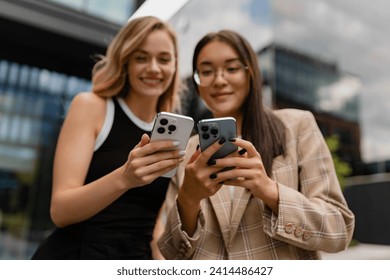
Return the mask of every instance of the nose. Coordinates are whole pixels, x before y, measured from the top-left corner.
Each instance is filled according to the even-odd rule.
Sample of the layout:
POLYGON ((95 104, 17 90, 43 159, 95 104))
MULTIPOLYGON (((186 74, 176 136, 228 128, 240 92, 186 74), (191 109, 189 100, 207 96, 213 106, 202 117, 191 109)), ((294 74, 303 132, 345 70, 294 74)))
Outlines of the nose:
POLYGON ((152 58, 148 64, 147 69, 147 70, 151 72, 159 72, 160 70, 159 64, 158 63, 156 59, 154 57, 153 60, 152 58))
POLYGON ((215 73, 214 81, 213 83, 217 85, 221 84, 225 84, 227 82, 224 75, 224 70, 221 68, 219 68, 215 73))

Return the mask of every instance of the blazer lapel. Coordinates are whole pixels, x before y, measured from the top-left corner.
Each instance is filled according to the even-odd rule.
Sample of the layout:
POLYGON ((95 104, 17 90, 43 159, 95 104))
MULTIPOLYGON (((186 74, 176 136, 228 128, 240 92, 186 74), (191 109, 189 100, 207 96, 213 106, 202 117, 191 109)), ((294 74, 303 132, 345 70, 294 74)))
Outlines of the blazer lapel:
MULTIPOLYGON (((242 187, 235 187, 233 199, 232 204, 232 211, 231 215, 229 243, 232 242, 236 234, 239 225, 246 209, 247 209, 247 205, 252 196, 250 191, 242 187)), ((273 170, 275 171, 280 168, 285 167, 287 159, 282 156, 278 156, 280 157, 275 158, 273 164, 273 170)))
POLYGON ((249 191, 244 188, 240 187, 236 187, 234 193, 232 204, 232 212, 230 228, 230 237, 229 243, 231 243, 236 235, 237 229, 241 221, 243 215, 246 209, 248 203, 251 197, 251 195, 250 191, 249 191))
POLYGON ((225 185, 214 195, 210 197, 210 200, 216 215, 226 248, 229 249, 232 240, 233 240, 236 233, 242 217, 245 211, 248 202, 251 196, 251 193, 245 189, 240 187, 235 187, 234 193, 233 200, 231 199, 229 187, 225 185))
POLYGON ((220 229, 222 233, 226 248, 228 248, 230 232, 230 228, 231 208, 232 210, 231 204, 231 200, 229 190, 227 186, 223 186, 218 192, 209 198, 215 212, 219 225, 220 229))

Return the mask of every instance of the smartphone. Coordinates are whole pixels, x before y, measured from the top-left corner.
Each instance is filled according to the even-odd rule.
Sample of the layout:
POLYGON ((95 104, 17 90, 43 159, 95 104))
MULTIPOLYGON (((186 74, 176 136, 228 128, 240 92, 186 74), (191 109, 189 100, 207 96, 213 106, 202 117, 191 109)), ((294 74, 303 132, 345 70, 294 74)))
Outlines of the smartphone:
MULTIPOLYGON (((180 144, 177 149, 181 150, 185 150, 190 136, 192 131, 194 127, 194 120, 190 117, 172 113, 164 112, 160 112, 157 116, 152 130, 151 137, 151 141, 160 140, 169 140, 178 141, 180 144)), ((177 168, 175 168, 161 176, 163 177, 170 178, 176 174, 177 168)))
POLYGON ((205 119, 198 121, 197 128, 198 132, 201 151, 205 150, 207 148, 215 142, 221 140, 219 139, 224 138, 227 140, 223 145, 210 159, 216 159, 225 157, 238 149, 235 145, 228 141, 229 138, 237 138, 236 120, 232 117, 226 117, 224 118, 217 118, 205 119))

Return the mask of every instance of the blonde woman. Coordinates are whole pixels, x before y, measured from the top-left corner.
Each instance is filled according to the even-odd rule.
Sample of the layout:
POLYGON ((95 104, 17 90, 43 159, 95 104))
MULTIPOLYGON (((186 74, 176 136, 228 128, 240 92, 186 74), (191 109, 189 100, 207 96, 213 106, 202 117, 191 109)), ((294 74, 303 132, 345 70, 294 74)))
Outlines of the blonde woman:
POLYGON ((52 196, 50 214, 57 229, 42 243, 32 259, 152 259, 152 251, 150 245, 157 216, 164 200, 169 180, 160 176, 178 165, 183 159, 183 152, 176 149, 177 143, 170 141, 157 141, 149 144, 149 137, 156 114, 160 111, 172 111, 175 107, 179 85, 176 35, 167 24, 154 17, 142 17, 131 21, 121 29, 107 49, 107 54, 93 67, 92 92, 81 93, 75 96, 63 125, 57 144, 54 164, 52 196))

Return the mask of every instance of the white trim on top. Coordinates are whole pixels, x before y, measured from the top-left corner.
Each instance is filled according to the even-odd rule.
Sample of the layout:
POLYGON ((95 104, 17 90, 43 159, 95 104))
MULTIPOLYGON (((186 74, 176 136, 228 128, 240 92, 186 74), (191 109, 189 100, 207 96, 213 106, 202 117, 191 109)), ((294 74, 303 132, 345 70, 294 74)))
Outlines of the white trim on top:
POLYGON ((102 128, 97 137, 95 141, 95 145, 94 150, 95 151, 102 145, 108 136, 109 133, 112 127, 113 122, 114 118, 115 110, 114 104, 111 98, 107 98, 106 105, 106 115, 104 123, 102 128))
POLYGON ((118 102, 122 109, 132 122, 138 126, 140 128, 146 131, 152 131, 154 123, 154 119, 152 122, 146 122, 137 117, 130 109, 122 98, 117 98, 118 102))

